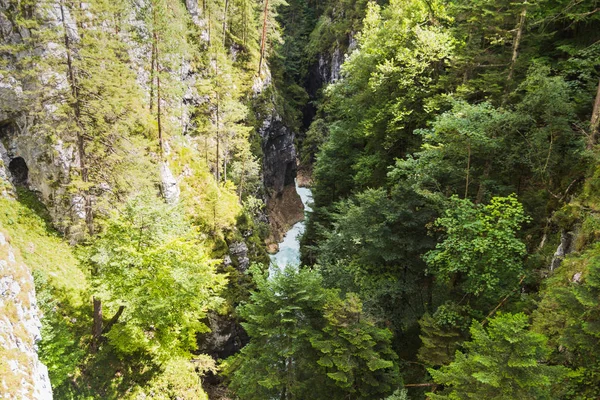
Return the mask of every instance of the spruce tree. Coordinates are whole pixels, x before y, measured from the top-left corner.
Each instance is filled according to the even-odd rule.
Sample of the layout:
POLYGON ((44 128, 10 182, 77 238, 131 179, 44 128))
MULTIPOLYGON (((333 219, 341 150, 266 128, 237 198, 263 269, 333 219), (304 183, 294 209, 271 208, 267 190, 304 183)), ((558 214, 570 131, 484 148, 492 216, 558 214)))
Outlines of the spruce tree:
POLYGON ((564 375, 565 369, 559 366, 550 366, 543 364, 549 352, 546 343, 547 339, 543 335, 529 331, 528 316, 522 314, 500 314, 491 320, 487 329, 476 321, 471 328, 471 341, 465 343, 465 352, 457 351, 454 362, 438 370, 428 369, 435 382, 446 388, 441 392, 427 394, 432 400, 455 399, 487 399, 510 400, 515 399, 532 400, 553 399, 552 388, 564 375))

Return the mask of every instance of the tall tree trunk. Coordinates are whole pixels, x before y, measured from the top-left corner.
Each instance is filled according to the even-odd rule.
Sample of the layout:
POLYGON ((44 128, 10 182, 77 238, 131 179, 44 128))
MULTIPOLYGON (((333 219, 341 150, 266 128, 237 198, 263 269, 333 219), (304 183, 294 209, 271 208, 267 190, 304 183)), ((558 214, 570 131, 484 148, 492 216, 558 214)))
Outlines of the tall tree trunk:
POLYGON ((268 8, 268 4, 269 0, 265 0, 264 11, 263 23, 262 32, 261 42, 260 57, 258 72, 259 76, 260 76, 263 60, 264 58, 266 41, 268 8))
POLYGON ((154 40, 153 40, 151 48, 151 73, 150 80, 151 78, 150 85, 150 96, 149 109, 151 114, 153 113, 154 101, 154 94, 155 74, 156 52, 156 44, 154 40))
POLYGON ((223 171, 223 175, 224 181, 227 181, 227 171, 228 159, 229 149, 227 143, 227 141, 225 141, 225 148, 223 160, 224 164, 223 171))
POLYGON ((209 7, 207 7, 207 26, 208 38, 207 43, 209 47, 211 43, 211 8, 209 7))
MULTIPOLYGON (((84 129, 81 120, 81 101, 79 93, 79 89, 76 72, 73 63, 73 51, 68 33, 68 29, 66 22, 64 8, 64 2, 61 1, 60 6, 61 16, 64 33, 64 41, 67 57, 68 77, 73 99, 72 103, 77 129, 77 146, 79 159, 81 178, 84 183, 89 182, 89 173, 86 162, 85 141, 83 134, 84 129)), ((88 189, 83 191, 85 214, 85 220, 89 235, 93 235, 94 231, 91 197, 88 189)))
POLYGON ((220 115, 219 104, 219 97, 217 93, 216 114, 216 181, 220 183, 220 118, 219 113, 220 115))
POLYGON ((525 5, 520 15, 519 21, 516 28, 516 35, 513 44, 512 54, 510 66, 505 89, 505 95, 503 101, 504 105, 508 99, 508 96, 510 92, 511 85, 514 75, 514 71, 519 52, 520 45, 522 38, 523 31, 525 24, 527 12, 527 9, 525 5))
POLYGON ((485 182, 489 177, 490 172, 491 168, 491 161, 489 158, 486 162, 483 174, 480 180, 475 203, 478 204, 482 202, 483 200, 484 195, 485 191, 485 182))
POLYGON ((158 42, 159 39, 156 24, 156 9, 154 9, 153 12, 154 27, 153 28, 153 50, 154 58, 152 74, 154 79, 154 75, 156 78, 157 85, 156 89, 157 93, 156 92, 157 117, 158 133, 159 147, 160 159, 163 160, 164 156, 163 138, 162 131, 162 123, 161 119, 162 115, 161 104, 161 93, 160 74, 160 70, 158 42))
POLYGON ((588 142, 587 147, 588 149, 592 149, 594 145, 595 145, 597 141, 597 137, 600 130, 600 83, 599 83, 595 100, 590 123, 590 128, 591 128, 588 142))
POLYGON ((468 149, 468 155, 466 171, 466 176, 465 193, 464 198, 467 199, 468 197, 468 193, 470 181, 470 173, 471 153, 471 146, 470 141, 467 146, 468 146, 467 151, 468 149))
POLYGON ((223 46, 225 46, 226 39, 227 25, 227 17, 229 2, 229 0, 225 0, 224 10, 223 25, 223 46))
MULTIPOLYGON (((81 178, 84 183, 89 183, 89 173, 86 160, 85 141, 83 133, 84 129, 81 120, 81 102, 76 72, 73 63, 72 48, 68 33, 68 29, 66 22, 64 8, 64 2, 61 1, 60 6, 61 16, 64 33, 64 41, 66 52, 69 81, 73 98, 73 107, 77 129, 77 146, 81 178)), ((97 350, 102 328, 102 304, 100 299, 94 296, 93 299, 93 314, 92 343, 91 348, 94 353, 97 350)), ((91 237, 94 233, 93 214, 91 195, 88 189, 83 190, 85 213, 85 221, 88 233, 91 237)))
POLYGON ((161 162, 164 158, 163 135, 162 133, 161 110, 161 92, 160 75, 157 74, 157 116, 158 132, 159 146, 161 162))
POLYGON ((242 10, 242 41, 244 46, 248 45, 247 44, 247 7, 246 0, 241 0, 242 10))
POLYGON ((242 169, 240 178, 240 182, 238 190, 238 194, 239 200, 241 203, 243 191, 243 187, 245 183, 246 163, 246 158, 244 157, 242 164, 242 169))

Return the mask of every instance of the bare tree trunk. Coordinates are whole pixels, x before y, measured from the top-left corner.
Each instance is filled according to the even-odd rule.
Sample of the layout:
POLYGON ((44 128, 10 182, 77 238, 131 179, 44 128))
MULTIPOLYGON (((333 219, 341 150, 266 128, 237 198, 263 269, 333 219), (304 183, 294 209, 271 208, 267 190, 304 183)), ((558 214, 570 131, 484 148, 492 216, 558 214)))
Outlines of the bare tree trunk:
POLYGON ((261 47, 260 54, 260 58, 258 72, 260 77, 260 75, 265 52, 266 37, 267 29, 268 4, 269 0, 265 0, 264 13, 262 32, 261 47))
POLYGON ((210 7, 207 7, 207 25, 208 39, 207 43, 210 47, 211 41, 211 16, 210 7))
POLYGON ((520 45, 522 38, 523 31, 525 24, 527 12, 527 8, 524 7, 520 15, 519 21, 516 30, 516 34, 515 39, 513 43, 513 48, 511 61, 509 69, 509 73, 507 79, 505 91, 505 95, 503 100, 503 104, 507 102, 510 89, 511 83, 513 79, 515 66, 518 56, 520 45))
MULTIPOLYGON (((81 106, 77 78, 72 57, 72 48, 67 29, 64 10, 64 2, 61 1, 60 6, 61 16, 64 33, 64 42, 66 51, 69 82, 71 87, 71 93, 73 97, 73 107, 77 129, 77 146, 79 159, 81 178, 84 183, 89 182, 89 175, 86 161, 85 142, 81 120, 81 106)), ((96 351, 98 347, 98 340, 101 334, 102 326, 102 304, 100 299, 94 296, 93 299, 93 314, 92 343, 91 348, 92 352, 96 351)), ((94 234, 93 215, 91 196, 87 188, 83 193, 85 205, 85 221, 89 236, 94 234)))
POLYGON ((160 74, 159 52, 158 43, 159 39, 157 29, 157 20, 156 7, 153 5, 153 30, 152 35, 153 39, 152 48, 152 72, 151 95, 151 105, 150 110, 152 113, 153 87, 155 77, 157 84, 156 90, 157 100, 156 98, 157 112, 158 135, 159 145, 160 160, 164 159, 163 139, 162 135, 161 106, 161 97, 160 74))
POLYGON ((103 335, 104 334, 108 333, 113 326, 113 325, 117 323, 125 308, 125 306, 121 305, 118 310, 115 314, 107 323, 103 328, 102 331, 103 335))
POLYGON ((161 92, 160 77, 157 73, 157 112, 158 134, 159 142, 160 156, 161 160, 164 159, 164 155, 163 138, 162 132, 161 111, 161 92))
POLYGON ((223 174, 224 181, 227 181, 227 167, 228 163, 229 147, 226 140, 225 146, 225 150, 223 160, 224 163, 223 174))
POLYGON ((590 124, 591 129, 589 138, 587 146, 588 149, 592 149, 596 143, 598 134, 600 129, 600 83, 599 83, 595 100, 591 119, 590 124))
POLYGON ((485 190, 484 185, 485 180, 489 178, 489 176, 491 168, 491 161, 489 158, 486 162, 483 174, 480 180, 480 181, 477 194, 475 203, 478 204, 482 202, 483 201, 484 191, 485 190))
POLYGON ((219 105, 219 98, 217 93, 216 114, 216 181, 220 183, 220 126, 220 121, 219 112, 220 114, 219 105))
POLYGON ((227 15, 229 3, 229 0, 225 0, 224 10, 223 25, 223 46, 225 46, 226 39, 227 25, 227 15))
POLYGON ((468 146, 468 155, 466 171, 466 176, 465 193, 464 198, 466 199, 468 198, 468 194, 470 175, 471 152, 471 146, 469 141, 468 146))
POLYGON ((154 99, 154 90, 155 74, 156 52, 156 45, 154 39, 151 48, 151 69, 150 94, 150 98, 149 107, 150 113, 153 113, 154 99))
POLYGON ((243 45, 246 46, 247 44, 247 7, 246 0, 241 0, 242 8, 242 37, 243 45))

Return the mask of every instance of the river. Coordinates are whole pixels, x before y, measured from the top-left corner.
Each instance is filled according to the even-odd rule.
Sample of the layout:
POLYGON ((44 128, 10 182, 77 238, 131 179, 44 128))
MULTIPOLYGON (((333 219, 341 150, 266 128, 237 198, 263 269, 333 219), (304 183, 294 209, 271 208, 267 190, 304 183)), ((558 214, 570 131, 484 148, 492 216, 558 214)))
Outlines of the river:
MULTIPOLYGON (((281 268, 289 264, 297 266, 300 264, 300 238, 305 229, 305 220, 295 223, 290 230, 285 235, 282 242, 279 243, 279 248, 278 252, 270 256, 272 265, 281 268)), ((304 206, 305 213, 311 211, 310 203, 312 202, 312 193, 310 189, 298 186, 296 182, 296 190, 300 197, 304 206)))

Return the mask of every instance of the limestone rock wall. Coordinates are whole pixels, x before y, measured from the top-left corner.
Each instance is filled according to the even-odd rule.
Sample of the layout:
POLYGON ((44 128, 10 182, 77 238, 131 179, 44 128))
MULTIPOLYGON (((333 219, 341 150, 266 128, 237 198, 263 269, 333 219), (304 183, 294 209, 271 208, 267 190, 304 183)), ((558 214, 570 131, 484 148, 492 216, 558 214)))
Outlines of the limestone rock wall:
POLYGON ((52 392, 47 368, 38 360, 36 342, 41 339, 40 330, 41 326, 40 317, 40 312, 37 306, 33 278, 28 268, 21 262, 17 251, 11 246, 7 235, 0 231, 0 384, 0 398, 7 399, 25 399, 52 400, 52 392))

